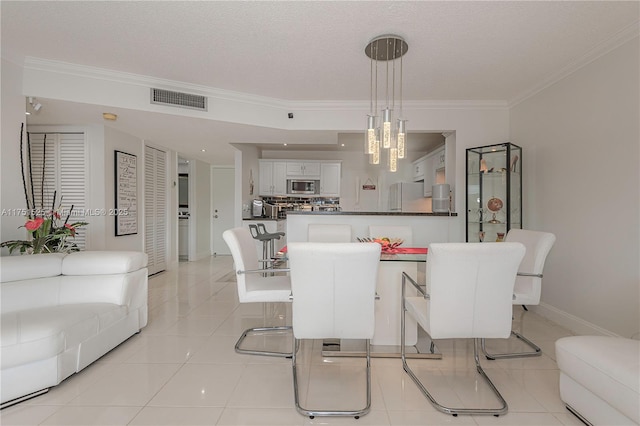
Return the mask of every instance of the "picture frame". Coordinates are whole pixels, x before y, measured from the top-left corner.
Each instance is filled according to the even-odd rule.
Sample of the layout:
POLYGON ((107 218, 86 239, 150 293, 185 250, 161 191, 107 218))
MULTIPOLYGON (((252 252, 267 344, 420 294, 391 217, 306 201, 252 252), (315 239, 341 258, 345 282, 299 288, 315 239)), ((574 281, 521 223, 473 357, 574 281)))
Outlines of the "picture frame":
POLYGON ((115 164, 115 207, 113 212, 115 219, 115 236, 133 235, 138 233, 137 204, 137 156, 121 151, 115 150, 114 162, 115 164))

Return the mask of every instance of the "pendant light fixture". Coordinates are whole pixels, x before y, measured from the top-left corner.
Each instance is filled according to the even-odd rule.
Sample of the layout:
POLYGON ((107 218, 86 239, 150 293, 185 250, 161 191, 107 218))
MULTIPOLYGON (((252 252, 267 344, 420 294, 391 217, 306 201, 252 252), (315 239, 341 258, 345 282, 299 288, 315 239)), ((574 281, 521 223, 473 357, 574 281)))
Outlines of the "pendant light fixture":
POLYGON ((404 158, 406 153, 406 120, 402 118, 402 56, 408 51, 408 45, 401 37, 394 35, 384 35, 375 38, 366 46, 365 53, 370 59, 370 111, 367 118, 367 130, 365 138, 365 152, 369 157, 370 164, 380 164, 381 148, 386 154, 389 171, 396 172, 398 159, 404 158), (379 125, 377 116, 378 106, 378 67, 380 62, 385 62, 384 83, 384 100, 379 103, 385 104, 381 111, 382 120, 379 125), (398 85, 398 104, 399 108, 397 123, 393 125, 393 117, 396 101, 396 81, 398 85), (399 62, 399 78, 396 77, 396 62, 399 62))

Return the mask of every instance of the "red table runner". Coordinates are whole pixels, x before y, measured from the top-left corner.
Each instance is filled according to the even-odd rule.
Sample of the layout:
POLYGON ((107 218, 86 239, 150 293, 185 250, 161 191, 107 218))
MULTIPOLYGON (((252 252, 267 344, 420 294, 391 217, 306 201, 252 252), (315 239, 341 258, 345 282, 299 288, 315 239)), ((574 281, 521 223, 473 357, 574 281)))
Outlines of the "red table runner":
MULTIPOLYGON (((427 254, 427 247, 397 247, 390 250, 382 250, 382 254, 387 254, 391 253, 396 254, 427 254)), ((285 246, 278 252, 283 253, 287 253, 287 246, 285 246)))

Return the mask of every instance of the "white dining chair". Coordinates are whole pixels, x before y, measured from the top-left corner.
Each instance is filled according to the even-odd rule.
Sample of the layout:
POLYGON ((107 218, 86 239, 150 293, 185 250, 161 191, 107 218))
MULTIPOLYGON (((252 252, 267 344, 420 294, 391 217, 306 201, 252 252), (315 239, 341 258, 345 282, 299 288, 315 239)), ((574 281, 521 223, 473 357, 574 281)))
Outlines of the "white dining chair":
MULTIPOLYGON (((227 230, 223 232, 223 238, 230 250, 233 258, 236 275, 239 303, 275 303, 279 302, 290 303, 291 285, 289 276, 281 274, 288 272, 286 268, 276 269, 262 268, 259 264, 254 241, 248 229, 240 227, 227 230), (271 271, 275 275, 267 276, 264 271, 271 271)), ((273 326, 271 327, 257 327, 246 329, 240 337, 235 346, 236 352, 244 354, 287 357, 291 356, 291 352, 282 352, 267 350, 244 349, 241 345, 248 336, 255 334, 266 337, 270 333, 291 333, 291 326, 273 326)))
MULTIPOLYGON (((512 229, 506 234, 505 242, 521 242, 526 248, 526 254, 520 265, 515 284, 512 301, 512 305, 522 305, 525 311, 529 310, 525 305, 538 305, 540 302, 543 271, 547 256, 555 242, 556 238, 552 233, 518 229, 512 229)), ((511 334, 531 348, 533 351, 502 353, 490 353, 486 346, 486 341, 482 339, 482 349, 486 358, 491 360, 505 358, 541 356, 541 349, 534 343, 519 332, 512 330, 511 334)))
POLYGON ((352 230, 351 225, 345 224, 308 224, 307 241, 312 242, 352 242, 352 230))
POLYGON ((402 291, 401 343, 401 356, 403 367, 424 395, 437 410, 455 416, 459 414, 486 414, 498 416, 508 411, 507 403, 482 368, 478 355, 479 339, 484 338, 507 338, 511 332, 512 295, 518 267, 525 253, 524 244, 513 243, 433 243, 428 246, 426 289, 419 285, 407 274, 403 272, 402 291), (437 402, 407 363, 404 333, 407 315, 411 315, 432 339, 474 339, 474 357, 477 372, 482 376, 500 402, 500 408, 486 408, 448 407, 437 402), (407 286, 412 285, 420 293, 416 296, 407 296, 407 286))
POLYGON ((288 244, 288 252, 292 291, 292 323, 294 339, 292 362, 295 406, 298 412, 311 418, 318 416, 353 416, 357 418, 369 412, 371 404, 370 340, 373 336, 375 325, 375 313, 374 308, 376 285, 381 246, 376 243, 331 243, 293 242, 288 244), (301 339, 366 339, 366 404, 364 408, 349 410, 340 409, 328 410, 309 409, 301 406, 298 383, 297 356, 301 339))
POLYGON ((413 247, 413 234, 411 226, 389 225, 369 225, 369 237, 373 238, 380 237, 398 238, 403 240, 403 246, 408 247, 413 247))

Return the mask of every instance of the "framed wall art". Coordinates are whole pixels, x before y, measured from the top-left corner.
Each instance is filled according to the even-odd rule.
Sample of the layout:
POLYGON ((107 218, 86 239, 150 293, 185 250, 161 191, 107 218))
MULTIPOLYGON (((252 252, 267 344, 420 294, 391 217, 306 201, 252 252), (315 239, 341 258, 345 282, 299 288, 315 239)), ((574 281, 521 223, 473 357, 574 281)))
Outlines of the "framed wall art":
POLYGON ((137 234, 138 230, 137 209, 137 156, 116 150, 115 153, 115 207, 114 211, 115 221, 115 236, 120 236, 137 234))

